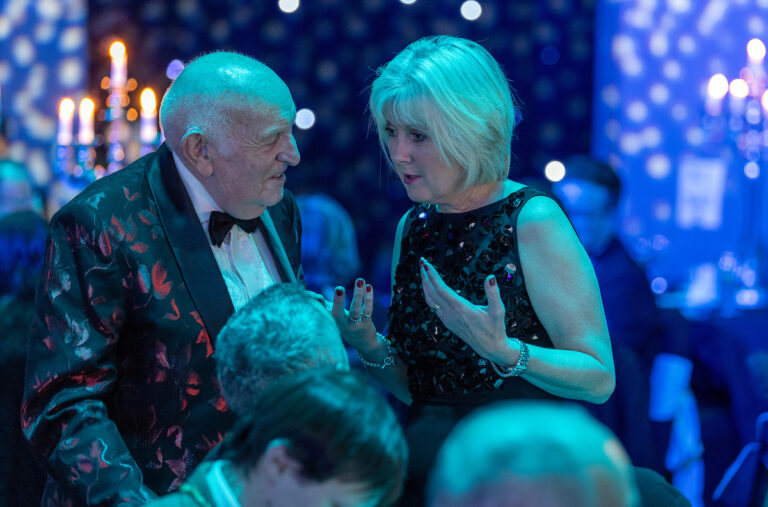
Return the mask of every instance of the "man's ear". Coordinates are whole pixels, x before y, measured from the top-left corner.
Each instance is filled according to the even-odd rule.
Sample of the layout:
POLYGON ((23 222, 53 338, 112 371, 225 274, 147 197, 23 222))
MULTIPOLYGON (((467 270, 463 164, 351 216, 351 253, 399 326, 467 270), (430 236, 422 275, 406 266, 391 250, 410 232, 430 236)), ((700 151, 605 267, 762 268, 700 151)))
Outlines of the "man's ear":
POLYGON ((269 443, 262 457, 262 462, 267 480, 273 483, 278 481, 286 474, 292 474, 299 477, 301 466, 297 461, 289 455, 285 442, 280 438, 269 443))
POLYGON ((190 170, 200 177, 208 177, 212 175, 213 171, 213 165, 212 165, 207 142, 198 128, 190 128, 181 139, 181 148, 183 160, 190 170))

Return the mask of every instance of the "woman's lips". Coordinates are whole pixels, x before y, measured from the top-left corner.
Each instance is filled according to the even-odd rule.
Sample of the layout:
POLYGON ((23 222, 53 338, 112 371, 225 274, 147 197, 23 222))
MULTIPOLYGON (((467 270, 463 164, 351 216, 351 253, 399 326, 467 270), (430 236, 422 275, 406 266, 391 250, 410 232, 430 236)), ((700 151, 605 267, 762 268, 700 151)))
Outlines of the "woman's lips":
POLYGON ((403 180, 404 184, 411 184, 418 180, 420 176, 404 174, 403 176, 403 180))

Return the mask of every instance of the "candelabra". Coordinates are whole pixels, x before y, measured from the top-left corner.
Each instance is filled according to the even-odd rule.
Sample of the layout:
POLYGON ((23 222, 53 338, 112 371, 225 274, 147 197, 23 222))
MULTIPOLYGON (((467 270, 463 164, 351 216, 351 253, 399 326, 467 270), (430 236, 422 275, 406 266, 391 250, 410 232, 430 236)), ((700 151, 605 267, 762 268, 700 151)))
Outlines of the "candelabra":
POLYGON ((708 83, 705 110, 704 128, 710 141, 717 145, 727 146, 731 167, 738 169, 742 225, 740 236, 735 251, 724 251, 719 260, 719 286, 723 312, 729 313, 738 308, 762 306, 768 304, 768 293, 761 286, 766 274, 764 251, 761 235, 763 231, 766 172, 766 162, 768 158, 768 101, 767 80, 764 64, 766 45, 758 39, 751 39, 747 45, 748 64, 739 71, 739 77, 730 80, 723 74, 717 74, 711 77, 708 83))
POLYGON ((115 41, 110 46, 111 67, 110 76, 102 79, 102 86, 108 93, 103 114, 106 126, 103 136, 96 136, 94 129, 94 116, 97 110, 95 101, 87 97, 80 101, 77 117, 78 135, 74 137, 75 101, 69 97, 62 98, 59 107, 59 125, 53 166, 56 176, 72 185, 83 186, 98 178, 121 169, 129 159, 128 153, 143 155, 155 149, 160 140, 157 127, 157 102, 154 92, 147 87, 140 94, 141 111, 138 132, 134 127, 139 115, 135 110, 125 108, 130 104, 128 93, 136 88, 135 80, 127 78, 127 54, 125 46, 121 41, 115 41), (97 149, 103 150, 103 164, 97 163, 97 149))

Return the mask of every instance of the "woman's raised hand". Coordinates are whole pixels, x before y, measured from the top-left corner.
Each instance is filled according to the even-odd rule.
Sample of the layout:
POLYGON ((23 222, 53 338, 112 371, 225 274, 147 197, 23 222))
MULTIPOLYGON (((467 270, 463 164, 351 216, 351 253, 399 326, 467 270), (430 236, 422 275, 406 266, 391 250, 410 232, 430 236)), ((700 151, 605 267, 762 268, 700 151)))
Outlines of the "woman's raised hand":
POLYGON ((485 279, 484 287, 488 302, 487 307, 473 304, 461 296, 447 285, 437 271, 427 260, 422 258, 420 262, 420 270, 424 295, 428 306, 448 329, 468 344, 479 356, 496 361, 501 352, 508 347, 505 325, 505 308, 500 295, 495 276, 491 275, 485 279))
POLYGON ((372 285, 366 283, 364 279, 358 278, 355 284, 349 310, 345 310, 345 289, 339 285, 334 291, 332 313, 343 339, 349 344, 364 354, 377 346, 376 334, 377 332, 371 318, 374 306, 374 294, 372 285))

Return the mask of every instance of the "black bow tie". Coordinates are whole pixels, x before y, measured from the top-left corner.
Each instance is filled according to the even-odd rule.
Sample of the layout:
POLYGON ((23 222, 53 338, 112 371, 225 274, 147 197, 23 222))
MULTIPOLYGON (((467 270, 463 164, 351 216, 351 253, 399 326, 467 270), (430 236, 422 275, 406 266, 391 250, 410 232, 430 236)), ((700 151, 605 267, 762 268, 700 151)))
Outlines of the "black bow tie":
POLYGON ((246 220, 236 218, 224 212, 216 211, 212 211, 210 215, 208 226, 208 230, 211 241, 216 247, 220 247, 228 233, 234 225, 238 225, 242 230, 250 234, 256 230, 258 224, 259 218, 255 218, 246 220))

